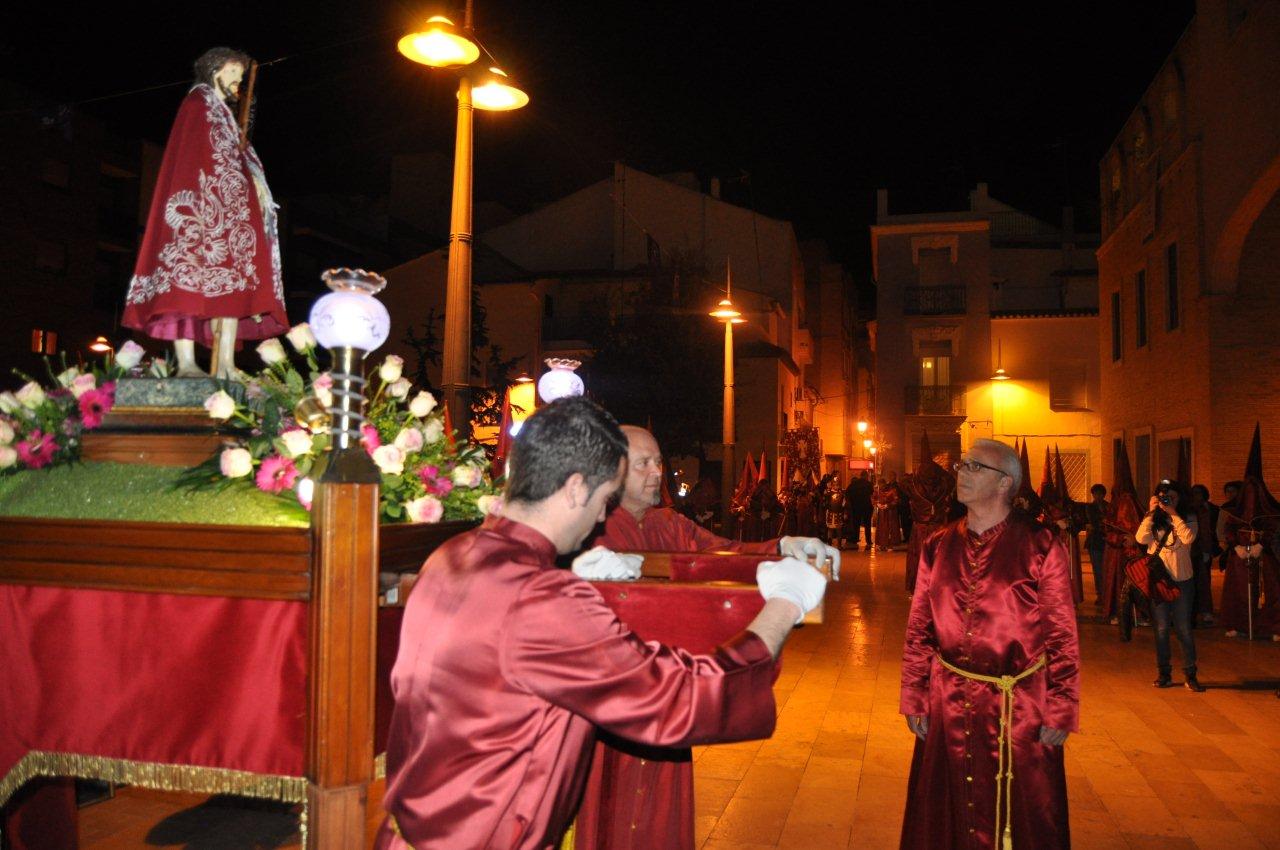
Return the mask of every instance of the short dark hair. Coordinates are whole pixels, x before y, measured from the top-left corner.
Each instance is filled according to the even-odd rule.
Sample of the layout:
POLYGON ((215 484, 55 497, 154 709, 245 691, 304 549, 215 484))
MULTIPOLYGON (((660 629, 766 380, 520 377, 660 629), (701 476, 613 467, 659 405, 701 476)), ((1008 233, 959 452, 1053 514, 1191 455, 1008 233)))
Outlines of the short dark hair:
POLYGON ((233 62, 241 64, 247 73, 252 60, 247 54, 229 47, 215 47, 208 50, 195 60, 193 68, 195 82, 212 86, 215 74, 227 64, 233 62))
POLYGON ((1198 483, 1193 485, 1190 489, 1190 492, 1197 494, 1201 499, 1207 502, 1210 501, 1210 491, 1206 485, 1198 483))
POLYGON ((591 491, 618 475, 620 461, 627 456, 628 442, 612 415, 593 402, 577 396, 557 400, 540 408, 526 420, 514 441, 508 463, 508 473, 505 497, 508 502, 536 503, 550 497, 575 473, 580 473, 591 491))
POLYGON ((1095 494, 1100 492, 1104 497, 1107 492, 1106 486, 1100 483, 1096 483, 1090 487, 1090 494, 1095 494))

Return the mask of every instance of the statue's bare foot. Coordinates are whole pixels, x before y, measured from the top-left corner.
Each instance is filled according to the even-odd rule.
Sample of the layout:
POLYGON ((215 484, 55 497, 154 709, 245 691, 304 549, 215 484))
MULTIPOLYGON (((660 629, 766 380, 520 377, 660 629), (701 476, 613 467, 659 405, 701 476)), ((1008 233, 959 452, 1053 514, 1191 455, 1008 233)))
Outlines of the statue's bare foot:
POLYGON ((175 376, 187 378, 208 377, 208 373, 198 367, 195 360, 195 349, 193 340, 177 339, 174 343, 177 365, 175 376))

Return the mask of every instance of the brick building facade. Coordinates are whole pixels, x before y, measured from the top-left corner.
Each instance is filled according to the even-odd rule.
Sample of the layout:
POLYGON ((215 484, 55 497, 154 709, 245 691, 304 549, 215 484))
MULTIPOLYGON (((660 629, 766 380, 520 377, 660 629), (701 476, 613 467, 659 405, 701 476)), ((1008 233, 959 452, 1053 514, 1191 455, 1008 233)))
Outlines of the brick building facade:
MULTIPOLYGON (((1280 309, 1280 89, 1280 4, 1205 0, 1100 164, 1103 245, 1099 248, 1101 403, 1102 431, 1109 444, 1122 440, 1131 455, 1140 496, 1149 492, 1153 482, 1176 474, 1179 443, 1190 446, 1193 479, 1219 491, 1223 483, 1242 474, 1254 421, 1261 421, 1267 477, 1276 482, 1280 475, 1280 342, 1272 319, 1280 309)), ((1111 481, 1111 457, 1107 451, 1105 477, 1111 481)))

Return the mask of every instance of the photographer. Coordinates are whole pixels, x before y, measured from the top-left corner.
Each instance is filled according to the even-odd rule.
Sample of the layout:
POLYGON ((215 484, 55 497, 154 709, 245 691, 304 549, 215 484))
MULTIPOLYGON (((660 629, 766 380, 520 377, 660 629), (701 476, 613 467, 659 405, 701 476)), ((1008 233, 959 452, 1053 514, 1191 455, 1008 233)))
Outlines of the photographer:
POLYGON ((1158 554, 1179 590, 1177 598, 1171 603, 1152 598, 1158 675, 1154 685, 1161 688, 1172 686, 1169 631, 1171 622, 1181 644, 1184 661, 1185 687, 1194 692, 1204 692, 1204 687, 1197 681, 1196 649, 1190 624, 1195 600, 1195 577, 1191 546, 1196 539, 1198 526, 1195 516, 1184 516, 1179 509, 1180 493, 1177 483, 1166 480, 1161 482, 1135 535, 1138 543, 1147 546, 1148 554, 1158 554))

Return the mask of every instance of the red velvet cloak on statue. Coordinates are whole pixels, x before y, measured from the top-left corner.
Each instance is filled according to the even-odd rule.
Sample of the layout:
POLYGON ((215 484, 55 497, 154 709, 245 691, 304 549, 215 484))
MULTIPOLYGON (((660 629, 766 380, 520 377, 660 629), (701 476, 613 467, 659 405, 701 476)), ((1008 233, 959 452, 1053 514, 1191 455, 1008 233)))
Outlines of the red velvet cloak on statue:
POLYGON ((239 130, 231 111, 207 84, 196 84, 186 96, 175 120, 160 168, 133 279, 128 290, 122 324, 160 340, 194 339, 209 347, 212 340, 209 318, 240 318, 237 339, 260 339, 280 335, 289 329, 284 306, 275 210, 258 157, 250 145, 241 150, 239 130))
POLYGON ((966 671, 991 676, 1018 676, 1045 654, 1047 665, 1016 684, 1012 726, 1013 756, 1012 828, 1014 848, 1066 848, 1070 846, 1063 748, 1040 743, 1040 726, 1072 732, 1079 727, 1079 649, 1067 551, 1053 531, 1016 511, 981 535, 970 534, 964 518, 948 525, 925 541, 905 640, 900 703, 901 713, 929 717, 927 738, 915 744, 901 844, 903 850, 992 849, 996 796, 1000 693, 992 684, 965 679, 943 667, 938 658, 966 671))
MULTIPOLYGON (((583 804, 577 822, 575 837, 577 850, 693 850, 695 846, 695 818, 692 758, 689 749, 663 749, 642 747, 606 734, 597 744, 583 804), (617 806, 610 821, 599 819, 600 806, 593 802, 600 797, 641 807, 637 812, 617 806)), ((653 508, 639 522, 624 508, 616 507, 607 518, 603 533, 588 545, 602 545, 617 551, 672 551, 687 552, 722 550, 766 555, 777 552, 778 541, 742 542, 718 537, 672 509, 653 508)))

